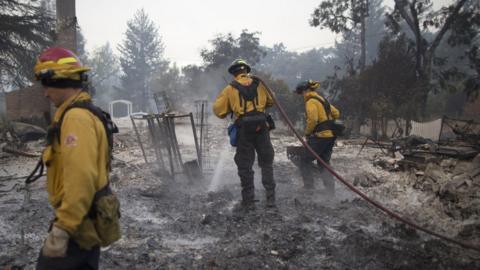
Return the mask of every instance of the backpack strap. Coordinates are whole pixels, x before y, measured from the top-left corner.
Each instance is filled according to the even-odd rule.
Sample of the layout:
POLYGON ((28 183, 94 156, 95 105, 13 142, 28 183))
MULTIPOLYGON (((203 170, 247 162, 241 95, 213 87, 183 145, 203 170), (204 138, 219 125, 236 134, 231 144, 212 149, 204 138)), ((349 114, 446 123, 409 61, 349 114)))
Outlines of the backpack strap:
MULTIPOLYGON (((119 132, 118 128, 111 119, 110 113, 109 114, 93 104, 93 103, 85 101, 77 101, 68 106, 64 111, 60 117, 59 121, 52 126, 48 128, 47 136, 46 137, 47 145, 52 145, 54 140, 57 139, 59 146, 61 143, 60 137, 61 131, 61 126, 63 122, 65 116, 68 111, 74 108, 81 108, 89 110, 93 114, 101 121, 105 129, 107 137, 109 149, 109 160, 107 166, 110 171, 111 167, 111 162, 113 155, 113 134, 117 133, 119 132)), ((41 157, 35 168, 25 181, 26 185, 36 181, 42 176, 44 168, 42 157, 41 157)))
POLYGON ((330 103, 324 97, 320 98, 316 96, 313 96, 308 99, 307 98, 307 103, 310 99, 314 99, 320 102, 324 108, 325 112, 326 112, 327 120, 321 122, 316 125, 313 132, 315 133, 326 130, 332 130, 332 127, 334 123, 334 120, 331 111, 330 103))
POLYGON ((107 165, 110 170, 110 163, 112 159, 113 145, 113 134, 117 133, 119 132, 118 128, 112 120, 110 114, 104 111, 100 108, 96 106, 90 101, 77 101, 68 106, 64 111, 60 117, 59 121, 55 125, 49 129, 47 136, 47 144, 51 144, 54 138, 57 138, 59 144, 61 144, 60 138, 61 130, 61 126, 63 122, 65 116, 68 111, 74 108, 80 108, 85 109, 89 111, 99 119, 102 123, 105 129, 109 148, 109 156, 110 158, 107 165))
POLYGON ((331 111, 330 103, 323 97, 322 98, 324 99, 318 98, 320 97, 312 96, 314 97, 310 97, 307 101, 311 100, 309 99, 314 99, 320 102, 324 108, 325 112, 326 112, 327 118, 328 120, 332 120, 333 118, 331 111))
POLYGON ((244 114, 246 114, 247 106, 247 101, 251 101, 254 107, 254 111, 257 111, 258 99, 258 92, 259 80, 253 77, 252 82, 249 86, 245 86, 241 84, 237 81, 233 79, 230 83, 231 86, 237 90, 239 94, 240 106, 241 107, 243 107, 244 114))
POLYGON ((44 168, 43 160, 41 156, 35 168, 34 169, 26 179, 25 182, 25 184, 29 184, 34 182, 40 178, 43 174, 44 168))
POLYGON ((255 77, 253 78, 252 79, 252 85, 256 86, 255 87, 255 91, 254 102, 253 104, 256 112, 256 106, 255 104, 259 105, 258 96, 258 88, 260 84, 260 82, 257 77, 256 79, 255 77))

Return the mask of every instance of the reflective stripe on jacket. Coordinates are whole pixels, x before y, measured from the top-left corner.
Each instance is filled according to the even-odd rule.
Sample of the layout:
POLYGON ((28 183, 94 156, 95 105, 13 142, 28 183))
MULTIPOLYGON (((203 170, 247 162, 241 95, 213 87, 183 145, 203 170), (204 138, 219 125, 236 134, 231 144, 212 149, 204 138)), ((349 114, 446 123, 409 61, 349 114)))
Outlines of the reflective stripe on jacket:
MULTIPOLYGON (((304 97, 305 103, 306 121, 305 136, 310 136, 314 131, 317 124, 330 119, 331 120, 332 118, 327 117, 327 114, 324 107, 321 102, 311 97, 315 97, 324 100, 318 93, 314 91, 309 91, 304 97)), ((315 133, 315 137, 326 138, 330 138, 334 136, 331 130, 326 130, 315 133)), ((332 105, 330 105, 331 112, 333 119, 338 119, 340 116, 339 110, 332 105)))
MULTIPOLYGON (((237 118, 244 114, 244 109, 243 104, 245 101, 244 99, 241 106, 239 96, 239 91, 232 86, 229 85, 224 88, 216 99, 213 105, 213 111, 216 116, 220 118, 225 118, 229 113, 233 112, 237 118)), ((257 111, 264 112, 267 107, 271 107, 273 105, 273 101, 262 83, 259 83, 257 90, 257 102, 254 107, 253 101, 246 101, 246 112, 253 111, 256 107, 257 111)), ((252 83, 252 79, 249 75, 245 74, 240 74, 234 79, 238 82, 243 85, 249 85, 252 83)))
MULTIPOLYGON (((100 240, 97 234, 92 220, 86 216, 90 210, 95 193, 107 184, 108 171, 107 164, 109 157, 109 147, 105 129, 101 121, 88 110, 80 108, 72 108, 65 115, 60 130, 60 139, 55 138, 52 145, 47 147, 43 154, 43 160, 47 166, 47 190, 50 202, 55 211, 55 225, 68 232, 81 248, 88 249, 99 244, 100 240)), ((62 114, 69 105, 77 101, 84 101, 92 99, 87 92, 81 92, 63 103, 55 112, 54 123, 59 121, 62 114)))

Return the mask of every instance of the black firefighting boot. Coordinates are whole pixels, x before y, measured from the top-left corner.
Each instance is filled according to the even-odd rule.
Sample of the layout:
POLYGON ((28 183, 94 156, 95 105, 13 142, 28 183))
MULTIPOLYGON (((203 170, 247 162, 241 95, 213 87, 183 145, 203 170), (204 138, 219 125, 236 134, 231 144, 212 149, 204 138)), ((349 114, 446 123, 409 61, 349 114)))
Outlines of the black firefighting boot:
POLYGON ((311 164, 302 164, 302 166, 300 168, 301 176, 302 174, 303 186, 304 190, 311 190, 315 189, 314 181, 313 176, 313 165, 311 164))
POLYGON ((232 213, 239 214, 244 214, 250 212, 255 211, 256 207, 254 201, 250 202, 238 201, 234 206, 232 210, 232 213))
POLYGON ((323 183, 325 187, 325 194, 329 197, 335 197, 335 180, 332 175, 328 172, 324 170, 323 172, 322 170, 321 176, 323 183))
POLYGON ((255 203, 254 199, 255 197, 254 188, 253 186, 250 186, 242 188, 242 200, 235 205, 232 211, 236 213, 244 213, 249 212, 255 210, 255 203))
POLYGON ((266 207, 269 208, 274 208, 276 207, 275 196, 275 190, 267 190, 266 193, 266 207))

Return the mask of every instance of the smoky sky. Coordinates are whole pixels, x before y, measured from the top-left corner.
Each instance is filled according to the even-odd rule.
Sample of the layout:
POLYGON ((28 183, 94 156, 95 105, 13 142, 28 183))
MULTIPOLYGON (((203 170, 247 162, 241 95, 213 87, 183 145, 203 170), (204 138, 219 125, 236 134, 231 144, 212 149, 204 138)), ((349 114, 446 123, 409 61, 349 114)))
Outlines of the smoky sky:
MULTIPOLYGON (((241 1, 207 0, 200 1, 188 0, 162 1, 154 0, 76 0, 78 22, 87 41, 87 49, 91 49, 109 42, 116 49, 117 44, 122 41, 126 28, 127 20, 132 19, 137 10, 143 8, 158 28, 165 46, 165 57, 181 66, 201 63, 200 50, 208 47, 209 41, 219 34, 225 34, 230 32, 237 36, 245 29, 261 32, 260 41, 262 45, 270 46, 282 42, 288 50, 300 52, 315 48, 333 46, 337 36, 328 30, 320 30, 309 25, 309 20, 314 9, 320 4, 321 0, 245 0, 241 1)), ((437 5, 453 2, 450 0, 435 0, 433 4, 437 5)), ((393 0, 386 0, 384 4, 393 8, 393 0)))
POLYGON ((302 51, 327 45, 333 45, 335 35, 327 30, 320 30, 309 25, 309 19, 315 7, 319 4, 318 0, 287 1, 283 0, 265 0, 225 1, 219 0, 189 1, 185 0, 167 1, 137 0, 133 1, 127 0, 108 1, 76 0, 78 22, 87 41, 87 50, 105 44, 108 40, 114 48, 123 39, 127 20, 133 18, 134 14, 138 9, 143 8, 159 29, 165 46, 165 56, 182 66, 188 64, 198 64, 200 60, 200 49, 209 47, 209 41, 219 34, 225 34, 230 32, 237 36, 245 29, 261 32, 260 41, 262 45, 271 46, 277 43, 283 42, 289 50, 302 51))

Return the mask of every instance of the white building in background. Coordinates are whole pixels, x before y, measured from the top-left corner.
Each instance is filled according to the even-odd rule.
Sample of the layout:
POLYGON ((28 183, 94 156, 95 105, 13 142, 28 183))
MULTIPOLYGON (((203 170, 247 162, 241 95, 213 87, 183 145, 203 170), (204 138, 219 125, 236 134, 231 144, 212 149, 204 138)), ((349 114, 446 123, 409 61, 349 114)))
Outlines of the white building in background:
POLYGON ((132 111, 132 102, 131 102, 127 100, 114 100, 109 103, 109 112, 113 119, 114 118, 119 118, 128 117, 131 115, 132 111), (122 109, 118 109, 118 106, 122 106, 123 103, 124 109, 121 111, 120 110, 122 109), (123 111, 126 113, 122 114, 121 112, 123 111))
POLYGON ((109 112, 111 116, 114 123, 120 128, 131 128, 132 126, 130 116, 132 113, 132 102, 127 100, 114 100, 109 103, 109 112))

